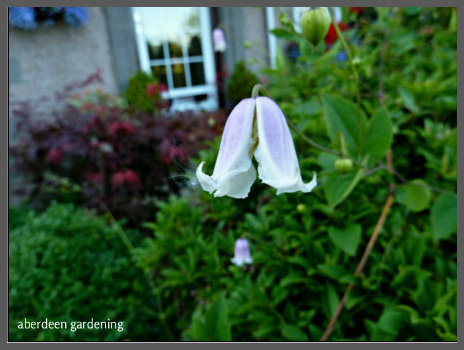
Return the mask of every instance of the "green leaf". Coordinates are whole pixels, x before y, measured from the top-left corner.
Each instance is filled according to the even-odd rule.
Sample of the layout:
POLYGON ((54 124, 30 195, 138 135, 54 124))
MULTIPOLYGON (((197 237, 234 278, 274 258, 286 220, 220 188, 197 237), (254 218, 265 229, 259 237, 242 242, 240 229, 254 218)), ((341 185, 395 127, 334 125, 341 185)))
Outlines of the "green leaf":
POLYGON ((328 264, 320 264, 316 266, 318 267, 318 269, 324 274, 338 281, 341 277, 347 273, 345 269, 343 267, 330 265, 328 264))
POLYGON ((348 150, 353 155, 357 146, 360 146, 361 142, 361 138, 359 134, 359 131, 363 132, 367 123, 365 115, 361 112, 361 126, 358 125, 358 115, 357 106, 351 101, 338 97, 330 95, 323 95, 322 98, 325 118, 327 127, 328 135, 333 143, 337 143, 337 136, 338 132, 342 132, 345 138, 348 150))
POLYGON ((400 194, 401 202, 409 209, 415 212, 419 212, 429 207, 431 196, 431 191, 428 186, 426 182, 420 179, 412 180, 408 185, 401 186, 402 196, 400 194))
POLYGON ((204 316, 198 313, 194 315, 192 329, 194 341, 230 341, 232 338, 230 324, 228 320, 228 311, 224 293, 222 293, 208 309, 204 315, 204 316))
POLYGON ((338 307, 339 301, 338 294, 332 284, 326 283, 326 289, 327 301, 328 305, 329 317, 332 317, 335 312, 337 307, 338 307))
POLYGON ((361 231, 362 233, 361 225, 357 224, 353 224, 341 229, 333 226, 329 227, 329 237, 333 243, 346 253, 351 256, 355 255, 361 241, 361 231))
POLYGON ((431 215, 432 233, 436 239, 442 239, 447 237, 456 231, 457 225, 457 197, 455 193, 447 192, 441 194, 435 201, 431 209, 431 215))
POLYGON ((397 334, 401 327, 403 322, 405 321, 406 316, 405 312, 399 310, 391 309, 385 309, 377 323, 380 328, 385 331, 392 334, 397 334))
POLYGON ((412 112, 416 114, 420 111, 418 106, 416 104, 412 95, 410 91, 409 91, 404 87, 399 85, 398 90, 399 94, 403 101, 406 108, 410 110, 412 112))
POLYGON ((333 208, 344 200, 353 190, 362 178, 364 173, 363 169, 359 169, 356 173, 342 174, 338 172, 334 172, 328 175, 324 187, 327 201, 330 207, 333 208))
POLYGON ((289 30, 284 28, 276 28, 269 31, 273 34, 278 38, 284 39, 287 40, 293 39, 295 36, 296 35, 289 30))
POLYGON ((381 108, 374 114, 368 125, 366 136, 364 141, 363 150, 364 154, 369 154, 371 159, 376 159, 381 158, 386 155, 387 151, 390 147, 392 143, 393 139, 393 134, 392 125, 388 114, 385 108, 381 108))
POLYGON ((333 154, 332 154, 321 152, 319 156, 318 157, 318 162, 324 169, 325 170, 334 171, 335 169, 335 163, 336 161, 339 157, 333 154))
POLYGON ((277 45, 276 51, 276 55, 275 60, 276 70, 281 71, 286 66, 285 63, 285 57, 283 51, 279 45, 277 45))
POLYGON ((291 325, 284 325, 282 329, 282 334, 287 340, 292 341, 308 341, 308 336, 299 328, 295 326, 291 325))
POLYGON ((283 287, 293 284, 297 284, 301 283, 306 284, 309 282, 309 279, 300 275, 294 273, 285 277, 281 280, 280 285, 283 287))

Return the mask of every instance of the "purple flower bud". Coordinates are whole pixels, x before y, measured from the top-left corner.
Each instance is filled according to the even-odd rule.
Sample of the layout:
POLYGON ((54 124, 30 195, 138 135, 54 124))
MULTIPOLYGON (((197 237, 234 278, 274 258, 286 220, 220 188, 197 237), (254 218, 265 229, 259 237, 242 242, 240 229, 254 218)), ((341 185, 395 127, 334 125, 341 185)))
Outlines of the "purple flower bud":
POLYGON ((250 254, 249 243, 247 239, 243 238, 240 238, 236 240, 235 245, 234 258, 231 259, 232 263, 238 266, 241 266, 245 264, 251 264, 254 262, 253 261, 250 254))

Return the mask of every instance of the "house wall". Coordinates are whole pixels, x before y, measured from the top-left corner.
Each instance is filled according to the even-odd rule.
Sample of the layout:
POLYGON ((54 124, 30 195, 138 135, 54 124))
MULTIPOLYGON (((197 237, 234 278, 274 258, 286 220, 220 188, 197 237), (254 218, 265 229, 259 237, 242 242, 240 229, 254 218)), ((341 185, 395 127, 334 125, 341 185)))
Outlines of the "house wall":
MULTIPOLYGON (((58 24, 48 27, 40 26, 35 30, 27 31, 9 27, 9 93, 10 109, 15 102, 25 101, 34 104, 37 109, 46 111, 53 107, 57 102, 56 94, 62 93, 68 87, 77 83, 82 83, 94 73, 98 72, 103 81, 96 81, 85 88, 100 87, 106 91, 112 93, 118 92, 118 87, 113 69, 111 51, 106 19, 102 8, 92 6, 88 9, 89 21, 77 29, 64 24, 58 24)), ((77 88, 69 92, 78 92, 83 89, 77 88)))
MULTIPOLYGON (((87 89, 99 88, 111 93, 117 93, 119 89, 113 68, 112 50, 107 27, 107 19, 102 8, 88 8, 89 21, 77 29, 64 24, 58 24, 48 27, 39 26, 36 30, 27 31, 9 27, 9 146, 15 145, 20 136, 15 132, 18 121, 12 112, 20 103, 26 103, 32 109, 31 118, 50 118, 52 110, 58 110, 60 105, 66 99, 60 98, 60 94, 75 94, 87 89), (97 74, 102 79, 88 79, 97 74)), ((20 189, 24 189, 30 184, 28 178, 22 175, 14 173, 13 169, 14 159, 10 156, 9 161, 10 168, 9 195, 10 206, 17 206, 23 198, 16 191, 20 189)))
POLYGON ((269 64, 269 58, 265 12, 265 8, 261 7, 225 7, 220 9, 219 16, 219 24, 225 32, 227 44, 227 49, 223 59, 226 65, 226 69, 230 75, 233 71, 235 63, 240 60, 247 62, 250 69, 258 74, 262 68, 269 64), (251 48, 245 48, 243 44, 247 41, 251 44, 251 48))

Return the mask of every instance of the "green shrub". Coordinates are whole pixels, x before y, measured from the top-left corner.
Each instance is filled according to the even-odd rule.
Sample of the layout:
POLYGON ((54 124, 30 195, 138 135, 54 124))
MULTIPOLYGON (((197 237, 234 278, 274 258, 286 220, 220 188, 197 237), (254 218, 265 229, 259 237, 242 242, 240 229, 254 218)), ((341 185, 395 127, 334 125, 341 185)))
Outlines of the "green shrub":
POLYGON ((227 84, 227 95, 233 104, 236 104, 242 100, 242 99, 250 97, 251 91, 255 84, 259 83, 258 77, 248 69, 243 61, 239 61, 235 64, 233 72, 227 84))
POLYGON ((147 85, 152 84, 156 84, 157 82, 156 78, 151 75, 147 73, 142 71, 137 71, 130 79, 128 85, 126 89, 123 94, 129 106, 137 108, 142 111, 146 113, 153 113, 155 108, 155 102, 153 98, 146 92, 147 85))
POLYGON ((23 224, 16 223, 9 235, 9 341, 30 341, 37 340, 60 341, 95 340, 156 339, 157 327, 153 313, 154 307, 144 275, 132 262, 127 249, 122 243, 115 226, 108 224, 106 220, 69 205, 61 205, 54 203, 42 215, 30 211, 26 216, 22 212, 23 224), (110 330, 78 330, 73 333, 70 329, 72 321, 90 321, 93 317, 93 321, 124 321, 124 331, 110 330), (57 330, 26 330, 18 329, 19 321, 24 321, 25 317, 29 321, 67 321, 67 329, 57 330))

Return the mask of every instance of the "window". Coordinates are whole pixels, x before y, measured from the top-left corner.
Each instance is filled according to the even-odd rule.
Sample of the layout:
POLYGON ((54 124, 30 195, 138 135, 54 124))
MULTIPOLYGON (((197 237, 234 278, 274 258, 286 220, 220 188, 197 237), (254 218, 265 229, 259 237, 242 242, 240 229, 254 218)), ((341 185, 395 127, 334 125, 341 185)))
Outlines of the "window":
POLYGON ((196 7, 134 7, 133 12, 136 28, 140 65, 143 70, 151 73, 167 86, 168 90, 163 97, 174 99, 170 110, 197 109, 204 109, 211 110, 217 108, 216 86, 209 9, 196 7))

